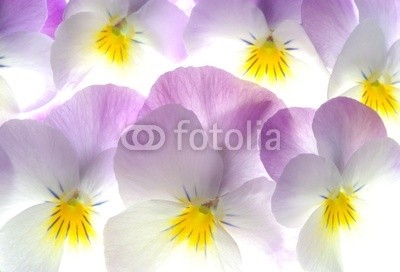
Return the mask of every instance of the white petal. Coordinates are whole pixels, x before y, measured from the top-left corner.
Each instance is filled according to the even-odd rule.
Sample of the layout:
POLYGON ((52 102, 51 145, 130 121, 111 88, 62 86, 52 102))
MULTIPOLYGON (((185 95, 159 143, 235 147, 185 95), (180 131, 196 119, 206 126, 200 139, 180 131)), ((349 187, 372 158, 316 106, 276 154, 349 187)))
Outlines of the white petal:
POLYGON ((68 141, 59 131, 37 122, 28 120, 21 121, 13 120, 4 124, 0 129, 1 146, 9 157, 14 170, 14 174, 11 180, 6 180, 15 190, 14 194, 20 198, 25 198, 30 201, 39 202, 52 200, 54 197, 53 193, 57 194, 61 194, 63 190, 71 190, 76 188, 79 181, 78 164, 78 160, 75 152, 68 141))
POLYGON ((124 16, 127 14, 128 6, 129 1, 125 0, 70 0, 65 11, 64 15, 64 19, 67 19, 75 14, 85 12, 92 12, 105 17, 108 17, 110 12, 113 16, 117 15, 124 16))
POLYGON ((13 113, 17 113, 18 111, 18 106, 16 102, 13 94, 9 86, 5 80, 0 75, 0 125, 9 118, 10 118, 13 113))
POLYGON ((130 207, 124 212, 109 220, 106 226, 105 233, 105 252, 107 267, 108 271, 127 271, 199 271, 225 271, 235 271, 235 267, 240 259, 240 255, 237 246, 229 235, 221 228, 216 229, 214 233, 215 245, 212 250, 207 250, 207 258, 202 251, 199 255, 194 249, 176 245, 165 231, 170 227, 170 220, 181 213, 183 206, 177 203, 165 201, 156 201, 154 200, 140 203, 130 207))
POLYGON ((53 246, 55 245, 46 239, 47 231, 46 223, 52 212, 53 204, 45 203, 33 207, 26 210, 9 221, 0 231, 0 269, 3 271, 15 272, 28 271, 52 272, 57 271, 59 266, 62 252, 62 248, 53 246))
POLYGON ((325 229, 321 227, 321 220, 325 209, 321 207, 314 212, 303 227, 299 235, 297 250, 299 261, 306 271, 315 272, 325 271, 336 272, 341 272, 343 270, 340 252, 340 244, 339 237, 327 237, 326 235, 325 229))
POLYGON ((357 85, 365 79, 364 75, 367 76, 374 72, 380 72, 384 68, 386 59, 386 46, 384 34, 380 28, 376 25, 374 21, 366 20, 358 25, 349 37, 342 50, 334 67, 330 81, 328 95, 330 98, 338 96, 342 94, 357 85), (368 43, 368 47, 364 45, 368 43))
POLYGON ((291 160, 285 168, 277 184, 276 189, 272 198, 272 210, 278 222, 289 227, 301 227, 311 214, 323 201, 323 196, 327 195, 332 189, 336 189, 341 183, 342 179, 336 166, 330 161, 316 155, 308 154, 302 154, 291 160))

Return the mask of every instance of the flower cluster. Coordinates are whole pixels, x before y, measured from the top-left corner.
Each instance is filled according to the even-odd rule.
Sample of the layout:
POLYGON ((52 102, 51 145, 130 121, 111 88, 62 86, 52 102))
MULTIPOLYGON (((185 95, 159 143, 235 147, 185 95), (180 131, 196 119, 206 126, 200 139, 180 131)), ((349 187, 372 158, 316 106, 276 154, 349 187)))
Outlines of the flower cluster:
POLYGON ((400 0, 46 0, 1 0, 0 5, 0 272, 108 271, 112 272, 195 271, 325 271, 400 271, 397 248, 400 243, 400 220, 397 215, 400 207, 400 73, 400 0))

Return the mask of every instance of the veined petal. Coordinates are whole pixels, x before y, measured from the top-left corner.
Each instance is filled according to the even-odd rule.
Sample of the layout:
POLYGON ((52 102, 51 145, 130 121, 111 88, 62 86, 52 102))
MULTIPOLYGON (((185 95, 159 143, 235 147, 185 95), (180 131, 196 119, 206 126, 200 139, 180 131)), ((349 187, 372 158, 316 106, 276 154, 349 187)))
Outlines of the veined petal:
POLYGON ((129 205, 144 199, 159 199, 174 200, 178 199, 188 201, 198 197, 213 199, 217 197, 223 170, 222 161, 218 153, 208 146, 208 139, 194 113, 189 111, 178 105, 166 105, 152 112, 137 122, 123 134, 117 148, 114 164, 116 176, 119 183, 120 192, 125 204, 129 205))
POLYGON ((42 33, 44 33, 53 38, 56 30, 58 26, 62 21, 63 20, 63 16, 66 6, 66 1, 64 0, 47 0, 47 6, 48 14, 47 19, 42 29, 41 30, 42 33))
POLYGON ((1 140, 0 145, 4 150, 9 158, 14 170, 14 174, 11 180, 6 181, 14 188, 17 197, 14 203, 17 204, 21 200, 29 201, 38 203, 56 198, 57 192, 75 189, 79 180, 78 165, 76 154, 72 147, 65 137, 58 131, 50 127, 34 121, 27 120, 21 121, 15 119, 4 124, 0 129, 0 136, 1 140))
POLYGON ((83 171, 95 156, 106 149, 115 148, 122 133, 125 128, 136 121, 136 117, 144 102, 144 98, 139 95, 131 89, 109 85, 104 86, 93 86, 81 91, 70 100, 53 110, 47 118, 46 123, 60 130, 67 137, 74 147, 78 154, 80 161, 80 167, 83 171))
POLYGON ((270 27, 274 28, 283 21, 288 20, 296 21, 294 22, 301 24, 301 7, 303 0, 283 0, 279 1, 269 0, 254 0, 257 4, 257 5, 263 12, 266 18, 267 22, 270 27))
POLYGON ((186 53, 183 42, 183 32, 188 20, 185 14, 174 5, 165 0, 149 0, 136 12, 131 15, 127 18, 128 21, 132 20, 134 26, 143 31, 142 35, 146 38, 144 42, 152 47, 162 54, 176 60, 180 60, 186 56, 186 53))
POLYGON ((150 111, 167 104, 174 103, 179 104, 195 113, 208 134, 210 133, 210 142, 214 149, 221 150, 221 154, 224 160, 224 177, 220 190, 221 194, 241 186, 244 182, 267 174, 259 159, 258 140, 262 123, 269 119, 277 110, 283 107, 283 103, 272 93, 254 84, 239 80, 228 73, 212 67, 202 67, 200 68, 181 68, 163 75, 155 84, 140 114, 142 116, 150 111), (239 140, 235 141, 235 137, 238 133, 242 139, 241 145, 239 140))
POLYGON ((42 28, 46 19, 47 13, 46 4, 46 0, 34 0, 27 2, 24 0, 5 0, 0 2, 0 36, 2 36, 13 33, 21 31, 29 31, 33 32, 38 31, 42 28))
POLYGON ((12 219, 0 230, 0 269, 4 271, 17 272, 35 270, 33 271, 53 272, 58 270, 62 253, 62 248, 58 247, 46 239, 47 231, 46 221, 51 213, 52 207, 52 203, 43 203, 29 208, 12 219))
MULTIPOLYGON (((331 98, 341 95, 352 88, 358 85, 362 86, 362 82, 369 79, 375 73, 380 73, 384 69, 386 61, 386 52, 387 48, 384 34, 378 25, 373 20, 366 20, 359 24, 351 34, 344 46, 333 69, 329 84, 328 97, 331 98), (364 46, 367 42, 368 46, 364 46)), ((363 93, 360 87, 360 101, 363 93)))
POLYGON ((328 236, 325 229, 321 225, 325 207, 321 206, 313 212, 300 232, 297 248, 297 253, 299 261, 303 268, 307 271, 315 272, 322 271, 342 272, 343 270, 342 260, 340 252, 340 242, 339 237, 334 237, 328 236))
POLYGON ((397 1, 383 0, 354 0, 358 8, 360 15, 360 22, 367 20, 371 18, 377 22, 385 34, 387 41, 389 45, 393 44, 396 40, 400 39, 400 5, 397 1))
POLYGON ((272 198, 272 210, 278 222, 289 227, 298 227, 302 226, 319 205, 323 204, 324 196, 332 190, 337 188, 342 182, 342 178, 336 166, 330 160, 311 154, 302 154, 291 160, 285 168, 278 182, 272 198))
POLYGON ((319 155, 327 158, 334 162, 341 172, 344 167, 353 153, 366 143, 374 139, 386 137, 386 130, 382 121, 378 115, 370 108, 352 99, 342 97, 330 100, 319 108, 315 114, 313 125, 313 130, 317 143, 319 155))
POLYGON ((347 39, 358 23, 358 17, 357 8, 353 0, 324 1, 314 0, 304 0, 301 7, 302 21, 302 25, 310 38, 327 67, 332 68, 334 65, 347 39))
POLYGON ((0 38, 0 76, 2 76, 10 87, 20 110, 24 111, 34 109, 49 101, 57 93, 52 80, 52 74, 50 64, 50 56, 49 52, 52 40, 44 34, 36 33, 19 32, 0 38))
POLYGON ((279 111, 265 123, 261 132, 261 151, 260 156, 265 168, 270 176, 276 181, 278 180, 288 162, 295 157, 303 153, 307 153, 318 154, 317 145, 312 129, 312 123, 314 118, 315 110, 300 108, 288 108, 279 111), (279 133, 278 142, 274 139, 279 133))
POLYGON ((208 243, 206 254, 202 251, 197 251, 189 246, 177 244, 176 238, 168 232, 171 226, 171 220, 182 212, 182 204, 165 201, 154 200, 140 203, 132 206, 124 212, 109 220, 106 226, 105 233, 105 252, 107 267, 108 271, 156 271, 170 271, 174 270, 181 271, 219 271, 223 270, 232 271, 237 271, 237 266, 240 261, 240 254, 236 244, 226 231, 220 226, 213 229, 213 240, 208 243))

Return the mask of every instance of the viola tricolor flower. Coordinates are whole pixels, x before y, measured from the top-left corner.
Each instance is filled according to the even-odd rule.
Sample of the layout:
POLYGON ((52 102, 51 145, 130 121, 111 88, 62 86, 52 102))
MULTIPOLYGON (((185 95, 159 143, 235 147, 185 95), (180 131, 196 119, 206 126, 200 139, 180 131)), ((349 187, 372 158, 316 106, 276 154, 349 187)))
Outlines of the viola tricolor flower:
POLYGON ((399 74, 400 70, 400 42, 395 42, 389 49, 387 45, 387 39, 379 26, 373 20, 366 20, 359 25, 349 37, 334 67, 329 85, 328 97, 345 96, 353 98, 361 102, 375 110, 384 120, 390 136, 396 137, 400 137, 399 115, 400 109, 400 78, 399 74), (371 41, 371 35, 375 38, 371 41), (369 46, 364 46, 367 42, 369 46))
POLYGON ((86 89, 65 104, 54 110, 46 121, 51 126, 28 120, 20 121, 13 120, 6 123, 0 128, 0 149, 1 166, 0 174, 2 181, 0 188, 4 200, 0 201, 1 220, 0 225, 0 270, 5 271, 86 271, 91 269, 97 271, 105 271, 103 247, 103 228, 107 219, 122 210, 123 206, 118 191, 113 169, 113 160, 117 141, 121 132, 128 123, 134 122, 137 113, 143 102, 142 98, 130 90, 107 86, 86 89))
POLYGON ((102 0, 72 0, 68 4, 65 14, 65 20, 60 26, 57 32, 55 41, 52 47, 52 65, 55 83, 59 88, 66 87, 72 87, 78 89, 94 84, 106 84, 110 83, 133 88, 147 94, 151 85, 157 77, 171 67, 170 59, 178 60, 186 55, 183 44, 180 40, 187 19, 183 12, 166 0, 134 1, 124 0, 120 1, 102 0))
MULTIPOLYGON (((250 246, 268 254, 262 260, 266 261, 266 267, 276 267, 279 256, 283 251, 283 239, 281 235, 282 229, 271 216, 268 201, 274 187, 274 183, 263 178, 255 179, 245 183, 237 189, 222 195, 219 189, 223 172, 223 162, 218 152, 207 146, 202 150, 193 150, 191 135, 203 129, 194 113, 172 103, 155 110, 136 123, 135 127, 150 125, 160 127, 165 134, 165 143, 159 150, 129 150, 121 139, 118 146, 115 159, 115 171, 123 201, 128 208, 122 213, 108 220, 105 231, 105 252, 108 271, 206 271, 240 271, 242 247, 250 246), (182 120, 190 121, 183 127, 187 132, 179 139, 175 132, 182 120)), ((195 137, 193 141, 197 144, 203 139, 195 137)), ((129 141, 129 130, 124 136, 129 141)))
MULTIPOLYGON (((160 77, 153 87, 139 115, 144 116, 153 110, 165 105, 173 103, 181 105, 195 113, 209 137, 210 145, 221 154, 224 161, 224 173, 221 184, 220 192, 226 192, 241 186, 245 181, 267 175, 259 157, 259 143, 260 131, 264 122, 272 116, 280 109, 284 107, 283 103, 271 92, 253 83, 238 79, 226 72, 212 67, 202 67, 200 68, 179 68, 160 77)), ((271 138, 278 135, 270 135, 271 138)))
POLYGON ((289 105, 318 106, 326 100, 325 91, 328 81, 328 73, 310 41, 302 28, 297 22, 285 19, 278 23, 274 21, 274 26, 269 25, 264 14, 252 1, 240 0, 225 0, 219 1, 201 0, 193 10, 184 34, 185 42, 190 57, 189 60, 192 65, 210 65, 224 69, 239 77, 253 81, 271 90, 281 98, 289 105))
POLYGON ((338 98, 330 101, 317 110, 311 124, 291 123, 291 120, 298 120, 303 116, 313 116, 312 112, 306 115, 307 110, 293 109, 280 111, 265 124, 265 128, 277 125, 286 130, 281 145, 287 148, 295 148, 290 152, 285 149, 283 153, 262 151, 261 158, 266 163, 275 158, 284 165, 275 174, 278 180, 275 192, 272 199, 272 210, 279 223, 289 227, 302 227, 297 246, 297 252, 300 263, 306 271, 348 271, 378 269, 390 270, 397 266, 393 246, 399 242, 400 236, 392 231, 400 226, 395 214, 399 203, 396 196, 399 192, 398 179, 400 175, 399 161, 400 147, 394 140, 386 137, 386 131, 380 118, 375 112, 360 103, 348 98, 338 98), (297 146, 290 143, 294 139, 302 144, 297 146), (290 125, 285 128, 283 120, 288 120, 290 125))

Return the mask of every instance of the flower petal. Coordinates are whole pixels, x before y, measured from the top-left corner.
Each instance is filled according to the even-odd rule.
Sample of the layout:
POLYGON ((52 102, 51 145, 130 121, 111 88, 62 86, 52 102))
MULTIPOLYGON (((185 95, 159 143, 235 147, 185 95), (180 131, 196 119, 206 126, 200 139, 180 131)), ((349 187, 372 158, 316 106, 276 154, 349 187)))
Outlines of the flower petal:
POLYGON ((297 23, 301 24, 301 7, 303 0, 283 0, 279 1, 269 0, 255 0, 255 2, 258 2, 257 5, 263 12, 266 18, 267 22, 270 27, 274 28, 283 21, 287 20, 291 20, 297 23))
POLYGON ((272 198, 272 210, 278 222, 289 227, 298 227, 302 226, 316 208, 322 203, 324 195, 341 184, 342 179, 335 165, 327 159, 311 154, 302 154, 291 160, 285 168, 277 184, 276 189, 272 198))
POLYGON ((143 35, 146 36, 147 43, 157 50, 159 52, 175 60, 183 59, 186 55, 185 48, 183 42, 183 32, 188 19, 184 13, 174 5, 165 0, 150 0, 142 6, 139 10, 131 15, 133 23, 138 29, 143 29, 143 35))
POLYGON ((325 157, 333 161, 341 172, 344 167, 353 153, 366 143, 374 139, 386 137, 386 130, 383 123, 378 114, 368 107, 352 99, 346 98, 337 98, 329 101, 323 105, 317 110, 313 123, 313 129, 315 137, 317 141, 318 150, 320 156, 325 157))
POLYGON ((3 0, 0 4, 0 36, 2 36, 13 33, 21 31, 25 31, 32 32, 38 31, 42 28, 47 16, 46 1, 44 0, 33 0, 28 2, 24 0, 3 0))
POLYGON ((312 214, 303 227, 300 233, 297 248, 297 252, 300 263, 305 270, 313 272, 322 271, 329 271, 342 272, 343 270, 342 259, 340 253, 340 244, 339 237, 327 237, 325 229, 321 227, 321 220, 323 216, 324 210, 323 206, 321 206, 312 214))
POLYGON ((71 190, 76 188, 79 181, 78 162, 75 152, 65 137, 58 131, 50 127, 34 121, 27 120, 21 121, 15 119, 4 124, 0 129, 0 147, 4 149, 11 162, 14 172, 11 183, 15 191, 20 199, 15 199, 15 205, 20 200, 29 201, 33 203, 37 203, 53 199, 55 194, 63 188, 65 190, 71 190))
MULTIPOLYGON (((365 80, 367 76, 376 71, 382 71, 385 65, 387 48, 386 46, 384 33, 374 21, 370 20, 365 20, 356 27, 346 42, 339 56, 332 72, 329 84, 328 97, 331 98, 341 95, 352 88, 358 85, 365 80), (364 45, 368 42, 368 46, 364 45)), ((362 94, 360 90, 360 95, 362 94)))
POLYGON ((115 171, 121 194, 126 206, 144 199, 164 199, 168 200, 187 199, 198 197, 213 199, 217 196, 223 169, 222 160, 217 152, 208 147, 208 140, 202 129, 201 124, 193 113, 177 105, 168 105, 155 110, 139 121, 124 133, 118 146, 115 158, 115 171))
POLYGON ((304 0, 301 9, 302 25, 310 38, 327 67, 332 68, 334 65, 347 39, 358 23, 358 19, 357 8, 352 0, 323 1, 315 0, 304 0))
POLYGON ((383 138, 379 139, 376 139, 367 143, 355 152, 349 160, 344 171, 344 177, 346 181, 350 185, 356 190, 360 190, 365 186, 376 183, 381 183, 388 184, 398 182, 400 175, 400 146, 393 140, 389 138, 383 138))
POLYGON ((16 272, 25 271, 34 271, 53 272, 58 270, 62 253, 62 247, 55 247, 51 242, 46 240, 47 230, 46 223, 52 212, 53 204, 47 203, 43 203, 29 208, 12 219, 0 230, 0 263, 0 268, 4 271, 16 272))
POLYGON ((64 18, 65 20, 78 13, 92 12, 98 14, 98 15, 108 17, 110 13, 114 16, 117 15, 122 16, 126 16, 128 11, 129 0, 69 0, 67 7, 65 11, 64 18))
POLYGON ((108 271, 156 271, 194 271, 198 272, 203 271, 226 271, 236 271, 235 268, 240 260, 240 254, 236 244, 225 230, 220 227, 215 229, 214 234, 215 246, 209 246, 206 257, 202 251, 200 255, 193 249, 183 246, 177 246, 166 231, 170 225, 170 220, 182 211, 182 205, 174 202, 153 200, 140 203, 132 206, 124 212, 109 220, 106 226, 105 233, 105 254, 108 271))
POLYGON ((63 18, 64 11, 66 7, 66 1, 64 0, 47 0, 47 6, 48 14, 47 19, 41 31, 43 33, 44 33, 53 38, 56 30, 59 24, 62 22, 63 18))
POLYGON ((23 111, 30 110, 42 105, 50 100, 57 93, 53 83, 50 62, 50 55, 49 53, 52 40, 44 34, 36 33, 18 32, 0 38, 0 75, 6 80, 12 91, 19 108, 23 111))
POLYGON ((139 115, 144 114, 163 105, 174 103, 179 104, 195 113, 206 131, 210 133, 210 140, 214 149, 220 150, 224 160, 224 178, 220 189, 222 193, 241 186, 245 181, 267 175, 259 159, 258 139, 262 123, 266 121, 279 109, 283 107, 283 103, 272 93, 254 84, 239 80, 228 73, 212 67, 203 67, 201 68, 181 68, 163 75, 155 84, 139 115), (236 134, 240 134, 243 140, 241 146, 239 142, 235 143, 233 139, 236 134), (214 126, 221 131, 212 133, 214 126))
POLYGON ((291 159, 303 153, 309 153, 318 154, 317 145, 312 129, 312 124, 315 112, 316 110, 300 108, 288 108, 279 111, 265 123, 261 133, 261 149, 260 156, 265 168, 270 176, 276 181, 278 180, 284 168, 291 159))
POLYGON ((377 21, 379 25, 385 34, 389 45, 393 44, 396 40, 400 39, 400 5, 397 1, 383 0, 354 0, 358 8, 360 16, 360 22, 371 18, 375 21, 377 21))
POLYGON ((5 121, 11 117, 13 113, 17 113, 19 110, 18 106, 16 102, 13 94, 9 86, 5 80, 0 75, 0 125, 5 121))
POLYGON ((89 87, 81 91, 70 100, 53 110, 47 118, 46 123, 60 130, 67 137, 74 147, 78 154, 80 161, 80 166, 83 171, 94 157, 102 151, 111 148, 115 148, 122 133, 125 128, 136 121, 136 117, 144 102, 144 98, 140 96, 131 89, 109 85, 104 86, 95 86, 89 87))

